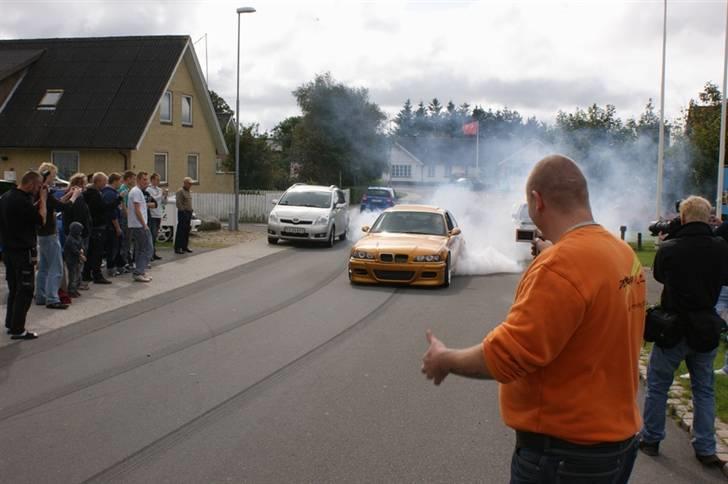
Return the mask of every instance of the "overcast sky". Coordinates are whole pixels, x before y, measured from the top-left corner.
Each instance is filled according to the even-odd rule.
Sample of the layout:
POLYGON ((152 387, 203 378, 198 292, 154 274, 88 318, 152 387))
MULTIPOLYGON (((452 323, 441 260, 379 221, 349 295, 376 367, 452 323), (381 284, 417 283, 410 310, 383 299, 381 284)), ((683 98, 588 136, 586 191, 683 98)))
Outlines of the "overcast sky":
MULTIPOLYGON (((241 120, 259 123, 265 131, 286 117, 300 113, 290 92, 319 73, 330 71, 335 78, 352 86, 369 88, 371 99, 393 116, 408 97, 415 103, 436 97, 444 104, 449 100, 497 109, 505 106, 550 122, 558 110, 570 111, 594 103, 615 105, 621 118, 639 115, 650 97, 659 105, 663 0, 621 1, 357 1, 153 0, 20 1, 0 0, 0 35, 2 39, 60 37, 187 34, 195 41, 208 34, 209 86, 235 107, 237 6, 253 6, 258 12, 241 16, 241 120)), ((722 86, 723 55, 726 1, 668 0, 666 116, 675 120, 708 79, 722 86)), ((196 43, 197 56, 205 69, 205 42, 196 43)))

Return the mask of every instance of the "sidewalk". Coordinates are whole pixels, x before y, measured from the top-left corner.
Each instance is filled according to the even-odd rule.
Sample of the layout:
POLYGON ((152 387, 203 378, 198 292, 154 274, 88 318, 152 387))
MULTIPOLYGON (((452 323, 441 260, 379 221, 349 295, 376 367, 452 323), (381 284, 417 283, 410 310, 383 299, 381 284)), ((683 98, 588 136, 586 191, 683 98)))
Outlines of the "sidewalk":
MULTIPOLYGON (((29 330, 38 332, 40 335, 125 306, 153 298, 159 295, 194 283, 216 274, 230 270, 266 256, 287 250, 286 246, 269 246, 266 239, 262 237, 257 239, 224 248, 210 250, 202 248, 191 255, 174 257, 172 253, 159 253, 164 257, 160 264, 152 266, 148 273, 153 279, 150 283, 134 282, 130 274, 112 278, 112 285, 96 285, 90 282, 90 290, 81 292, 83 296, 76 298, 67 310, 54 310, 39 306, 33 305, 29 312, 26 326, 29 330)), ((0 338, 0 347, 18 343, 3 332, 0 338)), ((4 296, 0 305, 0 314, 5 315, 6 309, 6 301, 4 296)))

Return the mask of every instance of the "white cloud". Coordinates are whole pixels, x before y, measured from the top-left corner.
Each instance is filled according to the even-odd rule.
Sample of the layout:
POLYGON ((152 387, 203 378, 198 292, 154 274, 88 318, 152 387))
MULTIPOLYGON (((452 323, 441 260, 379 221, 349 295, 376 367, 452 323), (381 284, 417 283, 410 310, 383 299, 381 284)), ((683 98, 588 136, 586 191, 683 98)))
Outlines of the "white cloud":
MULTIPOLYGON (((298 113, 291 91, 318 73, 329 71, 340 81, 369 88, 374 101, 395 112, 406 98, 462 102, 517 109, 525 116, 534 115, 550 121, 558 109, 570 110, 593 102, 615 104, 622 117, 639 114, 649 97, 658 99, 662 25, 662 2, 572 1, 444 1, 375 1, 249 2, 259 11, 241 17, 241 118, 269 129, 286 116, 298 113)), ((237 21, 235 10, 245 2, 225 0, 219 1, 22 1, 4 0, 0 17, 0 38, 79 36, 188 34, 195 40, 208 33, 210 85, 234 107, 237 21)), ((687 2, 669 1, 666 111, 669 118, 675 118, 708 80, 721 83, 725 7, 722 2, 700 1, 687 2)), ((195 44, 203 68, 206 60, 203 42, 195 44)))

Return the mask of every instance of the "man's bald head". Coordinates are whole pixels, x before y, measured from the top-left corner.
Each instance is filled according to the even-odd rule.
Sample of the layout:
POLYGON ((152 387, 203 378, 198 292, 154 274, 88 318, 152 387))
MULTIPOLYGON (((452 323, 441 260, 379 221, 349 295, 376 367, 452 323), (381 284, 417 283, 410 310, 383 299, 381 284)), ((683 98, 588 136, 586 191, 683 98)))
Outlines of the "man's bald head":
POLYGON ((589 209, 589 197, 587 183, 583 174, 574 161, 564 155, 551 155, 537 162, 529 177, 527 184, 527 198, 531 198, 534 191, 539 193, 545 204, 560 212, 565 213, 581 209, 589 209))

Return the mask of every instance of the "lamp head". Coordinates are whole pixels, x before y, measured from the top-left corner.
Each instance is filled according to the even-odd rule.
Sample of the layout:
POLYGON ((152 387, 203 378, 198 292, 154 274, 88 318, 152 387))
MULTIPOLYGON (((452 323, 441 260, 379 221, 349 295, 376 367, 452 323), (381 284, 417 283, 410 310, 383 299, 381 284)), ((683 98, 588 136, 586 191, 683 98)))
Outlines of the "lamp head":
POLYGON ((252 13, 256 12, 256 9, 252 7, 242 7, 237 9, 237 13, 239 14, 244 13, 252 13))

